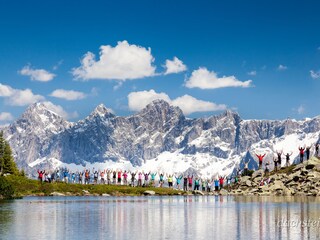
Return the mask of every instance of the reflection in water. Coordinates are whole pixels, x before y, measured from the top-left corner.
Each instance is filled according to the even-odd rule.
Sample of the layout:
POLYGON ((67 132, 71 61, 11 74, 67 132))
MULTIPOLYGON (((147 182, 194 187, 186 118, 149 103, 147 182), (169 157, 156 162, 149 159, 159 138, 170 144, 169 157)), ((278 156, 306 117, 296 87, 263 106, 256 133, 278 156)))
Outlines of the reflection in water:
POLYGON ((44 197, 40 198, 32 197, 0 204, 0 239, 122 239, 208 239, 212 238, 227 239, 320 239, 320 205, 315 198, 273 197, 194 196, 181 196, 179 197, 126 197, 118 198, 110 197, 106 198, 100 197, 44 197))

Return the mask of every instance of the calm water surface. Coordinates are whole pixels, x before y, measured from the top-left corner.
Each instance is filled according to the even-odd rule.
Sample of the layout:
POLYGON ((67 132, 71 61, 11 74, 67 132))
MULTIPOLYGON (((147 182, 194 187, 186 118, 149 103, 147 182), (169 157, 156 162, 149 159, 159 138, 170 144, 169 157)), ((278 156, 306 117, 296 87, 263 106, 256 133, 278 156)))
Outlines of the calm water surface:
POLYGON ((173 239, 177 240, 184 239, 320 239, 320 201, 315 198, 271 197, 247 197, 193 196, 179 197, 36 197, 29 197, 19 200, 0 202, 0 239, 74 239, 78 240, 85 239, 93 240, 98 239, 173 239))

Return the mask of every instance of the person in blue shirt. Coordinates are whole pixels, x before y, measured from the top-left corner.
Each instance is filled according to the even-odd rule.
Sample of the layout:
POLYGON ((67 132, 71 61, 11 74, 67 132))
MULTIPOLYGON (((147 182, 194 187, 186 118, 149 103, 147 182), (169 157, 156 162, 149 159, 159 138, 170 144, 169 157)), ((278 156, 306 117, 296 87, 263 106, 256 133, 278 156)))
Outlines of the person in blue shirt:
POLYGON ((215 191, 219 191, 219 179, 216 178, 214 181, 215 189, 215 191))

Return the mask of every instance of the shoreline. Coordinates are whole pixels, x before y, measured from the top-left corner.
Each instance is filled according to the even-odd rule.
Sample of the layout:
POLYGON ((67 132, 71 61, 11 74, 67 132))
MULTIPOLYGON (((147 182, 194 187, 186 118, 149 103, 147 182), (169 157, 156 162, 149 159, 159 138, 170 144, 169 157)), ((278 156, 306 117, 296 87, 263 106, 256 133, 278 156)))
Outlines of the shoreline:
POLYGON ((266 177, 263 169, 253 172, 251 176, 241 176, 238 183, 231 185, 228 192, 228 185, 218 191, 204 192, 198 190, 186 191, 164 187, 134 187, 122 185, 88 184, 89 185, 77 184, 69 184, 62 182, 48 183, 44 182, 40 183, 38 180, 34 180, 21 176, 10 175, 5 177, 13 187, 14 191, 13 198, 21 198, 29 196, 110 196, 116 197, 127 196, 174 196, 202 195, 205 196, 311 196, 316 197, 320 196, 320 159, 313 156, 312 158, 299 164, 281 168, 278 172, 272 171, 266 177))

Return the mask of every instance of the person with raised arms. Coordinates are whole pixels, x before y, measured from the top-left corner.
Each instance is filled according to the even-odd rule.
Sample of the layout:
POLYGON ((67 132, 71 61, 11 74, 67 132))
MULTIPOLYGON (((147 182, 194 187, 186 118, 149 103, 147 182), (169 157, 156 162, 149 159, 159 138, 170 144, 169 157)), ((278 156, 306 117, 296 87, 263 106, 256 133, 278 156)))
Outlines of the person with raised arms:
POLYGON ((151 173, 151 183, 154 188, 155 185, 155 178, 157 174, 158 173, 151 173))
POLYGON ((162 187, 164 182, 164 175, 165 174, 161 173, 159 175, 159 187, 162 187))
POLYGON ((127 177, 128 179, 128 174, 126 170, 125 170, 123 174, 122 174, 124 181, 124 185, 128 186, 127 185, 128 183, 127 177))
POLYGON ((191 177, 188 175, 188 184, 189 190, 188 188, 189 191, 192 190, 193 174, 191 177))
POLYGON ((130 172, 131 174, 131 186, 134 187, 135 185, 135 177, 137 173, 138 172, 130 172))
POLYGON ((142 177, 143 175, 140 171, 138 174, 138 182, 137 186, 140 187, 142 187, 142 177))
POLYGON ((277 159, 279 167, 280 169, 282 166, 282 156, 281 158, 283 151, 280 152, 276 151, 277 159))
POLYGON ((194 181, 194 190, 199 190, 200 184, 200 180, 197 176, 194 181))
POLYGON ((262 167, 263 159, 264 158, 266 154, 261 155, 260 153, 259 156, 256 152, 255 154, 257 157, 259 161, 259 169, 263 168, 262 167))
POLYGON ((183 179, 183 189, 184 191, 188 191, 188 177, 185 175, 183 179))
POLYGON ((144 173, 143 171, 144 177, 144 186, 148 186, 149 184, 149 178, 150 172, 148 173, 144 173))
POLYGON ((183 177, 181 174, 179 177, 176 177, 175 175, 177 189, 180 190, 180 183, 183 177))
POLYGON ((286 162, 286 167, 290 166, 290 156, 291 156, 293 152, 289 153, 291 154, 287 153, 285 154, 286 162))
POLYGON ((117 173, 117 184, 120 185, 121 185, 122 179, 122 171, 119 169, 117 173))
POLYGON ((173 188, 173 175, 167 175, 167 179, 169 188, 173 188))
POLYGON ((299 151, 300 159, 300 163, 304 162, 303 161, 304 155, 305 147, 300 147, 300 145, 298 149, 299 151))
POLYGON ((105 170, 101 171, 100 172, 100 182, 101 184, 105 184, 105 177, 104 179, 105 174, 105 170))
POLYGON ((311 146, 307 146, 309 147, 306 147, 305 153, 306 151, 306 157, 308 161, 310 157, 310 152, 311 146))

